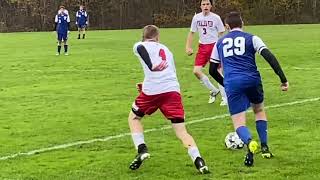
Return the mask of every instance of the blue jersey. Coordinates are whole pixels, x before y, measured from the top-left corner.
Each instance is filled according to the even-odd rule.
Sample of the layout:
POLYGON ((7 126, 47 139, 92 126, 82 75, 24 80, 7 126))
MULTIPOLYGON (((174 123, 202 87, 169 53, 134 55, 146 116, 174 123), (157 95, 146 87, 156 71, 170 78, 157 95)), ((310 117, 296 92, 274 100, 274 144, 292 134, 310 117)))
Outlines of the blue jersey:
POLYGON ((88 14, 87 13, 85 10, 79 10, 78 12, 77 10, 76 17, 76 21, 78 25, 86 25, 87 23, 88 14))
POLYGON ((56 14, 55 21, 57 24, 57 28, 56 30, 58 34, 67 34, 68 30, 69 32, 69 27, 70 19, 69 15, 62 13, 61 13, 57 15, 56 14))
POLYGON ((222 63, 224 75, 224 82, 226 86, 231 83, 238 82, 250 81, 252 82, 257 81, 261 81, 260 73, 257 69, 255 58, 255 52, 261 53, 260 52, 267 47, 260 38, 256 36, 244 32, 240 29, 235 29, 220 39, 217 43, 212 53, 211 61, 215 62, 222 63))

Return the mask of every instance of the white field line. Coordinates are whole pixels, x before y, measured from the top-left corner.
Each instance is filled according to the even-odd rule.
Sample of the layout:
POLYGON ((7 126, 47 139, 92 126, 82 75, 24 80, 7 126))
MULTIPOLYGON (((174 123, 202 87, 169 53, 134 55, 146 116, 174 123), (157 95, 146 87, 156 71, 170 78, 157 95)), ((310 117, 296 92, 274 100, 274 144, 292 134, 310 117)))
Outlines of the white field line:
MULTIPOLYGON (((0 161, 2 161, 19 157, 24 156, 30 156, 42 153, 51 151, 64 149, 80 145, 90 144, 98 142, 104 142, 109 141, 115 139, 117 139, 128 136, 132 136, 131 135, 130 133, 123 133, 117 135, 105 137, 106 138, 100 138, 82 141, 80 141, 69 143, 54 146, 50 147, 37 149, 27 152, 21 152, 5 156, 0 156, 0 161)), ((278 104, 265 107, 266 109, 283 107, 306 103, 311 102, 319 101, 320 97, 316 97, 318 98, 305 99, 303 100, 286 103, 278 104)), ((228 114, 223 114, 221 115, 205 118, 194 120, 187 121, 186 124, 193 124, 211 120, 221 119, 231 116, 228 114)), ((160 128, 158 128, 148 129, 144 131, 146 133, 158 131, 162 131, 164 130, 171 129, 171 125, 167 125, 160 128)))

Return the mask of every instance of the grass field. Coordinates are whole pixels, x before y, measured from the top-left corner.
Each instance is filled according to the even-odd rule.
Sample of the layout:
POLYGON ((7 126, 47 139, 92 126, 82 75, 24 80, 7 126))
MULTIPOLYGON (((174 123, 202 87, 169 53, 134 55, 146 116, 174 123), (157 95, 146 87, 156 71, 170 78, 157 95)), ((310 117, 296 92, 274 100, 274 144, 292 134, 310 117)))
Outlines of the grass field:
MULTIPOLYGON (((25 152, 78 141, 107 137, 129 132, 126 119, 132 103, 137 94, 134 83, 142 81, 143 74, 138 61, 132 53, 132 45, 141 38, 140 30, 127 30, 123 31, 95 31, 89 32, 86 40, 76 40, 76 31, 70 34, 70 56, 55 56, 56 43, 54 33, 20 33, 0 34, 0 158, 21 152, 25 152)), ((255 159, 255 166, 251 168, 243 167, 244 150, 232 151, 226 150, 223 143, 225 135, 233 130, 230 118, 228 117, 188 124, 188 128, 196 140, 204 158, 213 173, 208 175, 199 175, 195 169, 186 152, 171 129, 157 130, 145 134, 152 158, 145 163, 142 168, 134 173, 127 168, 136 153, 133 147, 130 136, 121 136, 102 142, 97 142, 50 151, 27 156, 23 155, 0 161, 0 179, 57 179, 61 180, 98 179, 217 179, 320 179, 320 137, 319 130, 320 124, 319 111, 320 99, 308 102, 268 109, 270 145, 276 157, 271 160, 264 160, 258 155, 255 159)), ((250 26, 245 29, 261 37, 277 56, 291 84, 290 91, 286 93, 280 92, 278 78, 269 67, 260 57, 257 59, 263 79, 267 106, 293 102, 308 99, 319 98, 320 80, 320 25, 293 25, 289 26, 250 26)), ((207 104, 208 93, 192 74, 193 58, 185 55, 184 51, 187 29, 162 29, 161 39, 174 53, 185 106, 187 122, 220 115, 227 113, 226 108, 219 106, 220 99, 213 105, 207 104)), ((145 129, 165 127, 168 123, 159 112, 153 116, 144 119, 145 129)), ((255 138, 257 138, 252 114, 249 114, 249 125, 255 138)))

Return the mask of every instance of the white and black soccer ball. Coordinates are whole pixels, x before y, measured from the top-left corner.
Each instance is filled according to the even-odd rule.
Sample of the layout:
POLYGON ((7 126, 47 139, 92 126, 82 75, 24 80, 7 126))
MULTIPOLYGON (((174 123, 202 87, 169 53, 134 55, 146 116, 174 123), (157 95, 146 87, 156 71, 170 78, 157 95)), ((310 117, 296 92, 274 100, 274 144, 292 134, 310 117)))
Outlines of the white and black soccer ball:
POLYGON ((225 138, 225 144, 226 148, 234 150, 243 148, 244 146, 244 144, 242 140, 241 140, 236 132, 230 132, 230 134, 229 132, 225 138))

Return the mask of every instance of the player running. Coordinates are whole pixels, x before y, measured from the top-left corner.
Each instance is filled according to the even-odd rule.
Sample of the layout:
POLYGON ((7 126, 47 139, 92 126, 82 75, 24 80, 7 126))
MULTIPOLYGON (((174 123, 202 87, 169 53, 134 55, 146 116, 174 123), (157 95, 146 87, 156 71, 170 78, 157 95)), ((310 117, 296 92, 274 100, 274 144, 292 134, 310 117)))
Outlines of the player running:
POLYGON ((77 11, 76 16, 76 26, 77 24, 79 34, 78 35, 78 39, 80 39, 82 33, 82 39, 85 39, 86 28, 88 24, 88 15, 83 5, 80 5, 79 11, 77 11))
MULTIPOLYGON (((262 83, 260 74, 257 68, 255 60, 255 53, 258 52, 268 62, 275 72, 280 78, 282 91, 287 91, 289 87, 289 84, 283 71, 276 58, 268 49, 262 40, 258 37, 242 31, 243 22, 240 13, 236 12, 232 12, 227 15, 225 22, 230 32, 218 41, 213 51, 211 59, 210 71, 214 78, 220 75, 217 71, 218 63, 223 63, 224 81, 223 81, 228 99, 229 109, 235 130, 241 139, 248 147, 248 152, 245 158, 244 164, 247 166, 252 166, 254 161, 253 156, 258 149, 258 145, 256 141, 252 140, 249 130, 246 126, 246 111, 250 106, 250 102, 253 109, 256 121, 256 127, 261 144, 261 150, 263 158, 269 158, 273 157, 272 153, 269 150, 267 138, 267 119, 264 107, 264 96, 262 83)), ((221 76, 216 80, 221 83, 221 76)))
POLYGON ((70 25, 70 18, 64 6, 60 6, 60 9, 55 17, 55 26, 54 31, 58 32, 57 33, 58 45, 57 54, 56 54, 57 56, 60 55, 62 42, 64 43, 64 52, 67 57, 68 53, 68 46, 67 42, 68 38, 68 34, 71 32, 69 31, 70 25))
POLYGON ((138 153, 133 161, 130 165, 130 169, 135 170, 139 168, 144 161, 150 157, 146 144, 144 140, 143 127, 140 119, 146 115, 150 115, 159 109, 167 119, 172 122, 172 126, 177 136, 182 142, 184 146, 188 149, 188 153, 200 173, 209 173, 208 168, 201 156, 193 137, 187 132, 184 121, 185 117, 184 110, 180 93, 180 86, 176 74, 175 63, 171 51, 165 46, 159 43, 159 29, 153 25, 149 25, 143 28, 143 38, 142 42, 139 42, 134 45, 134 52, 142 64, 145 76, 140 93, 133 104, 128 120, 132 137, 135 147, 138 151, 138 153))
POLYGON ((224 90, 223 86, 219 86, 218 90, 210 81, 208 77, 201 71, 206 65, 209 62, 212 50, 219 37, 222 36, 225 30, 223 23, 219 15, 215 14, 216 13, 211 12, 212 6, 210 0, 201 0, 201 6, 202 12, 194 16, 192 21, 191 28, 187 38, 186 47, 186 52, 190 57, 193 53, 192 44, 195 32, 199 32, 199 48, 196 57, 193 72, 198 79, 199 79, 202 84, 210 90, 210 94, 208 103, 212 103, 215 102, 216 97, 218 94, 220 88, 220 92, 222 96, 222 100, 221 105, 227 105, 227 101, 224 90))

